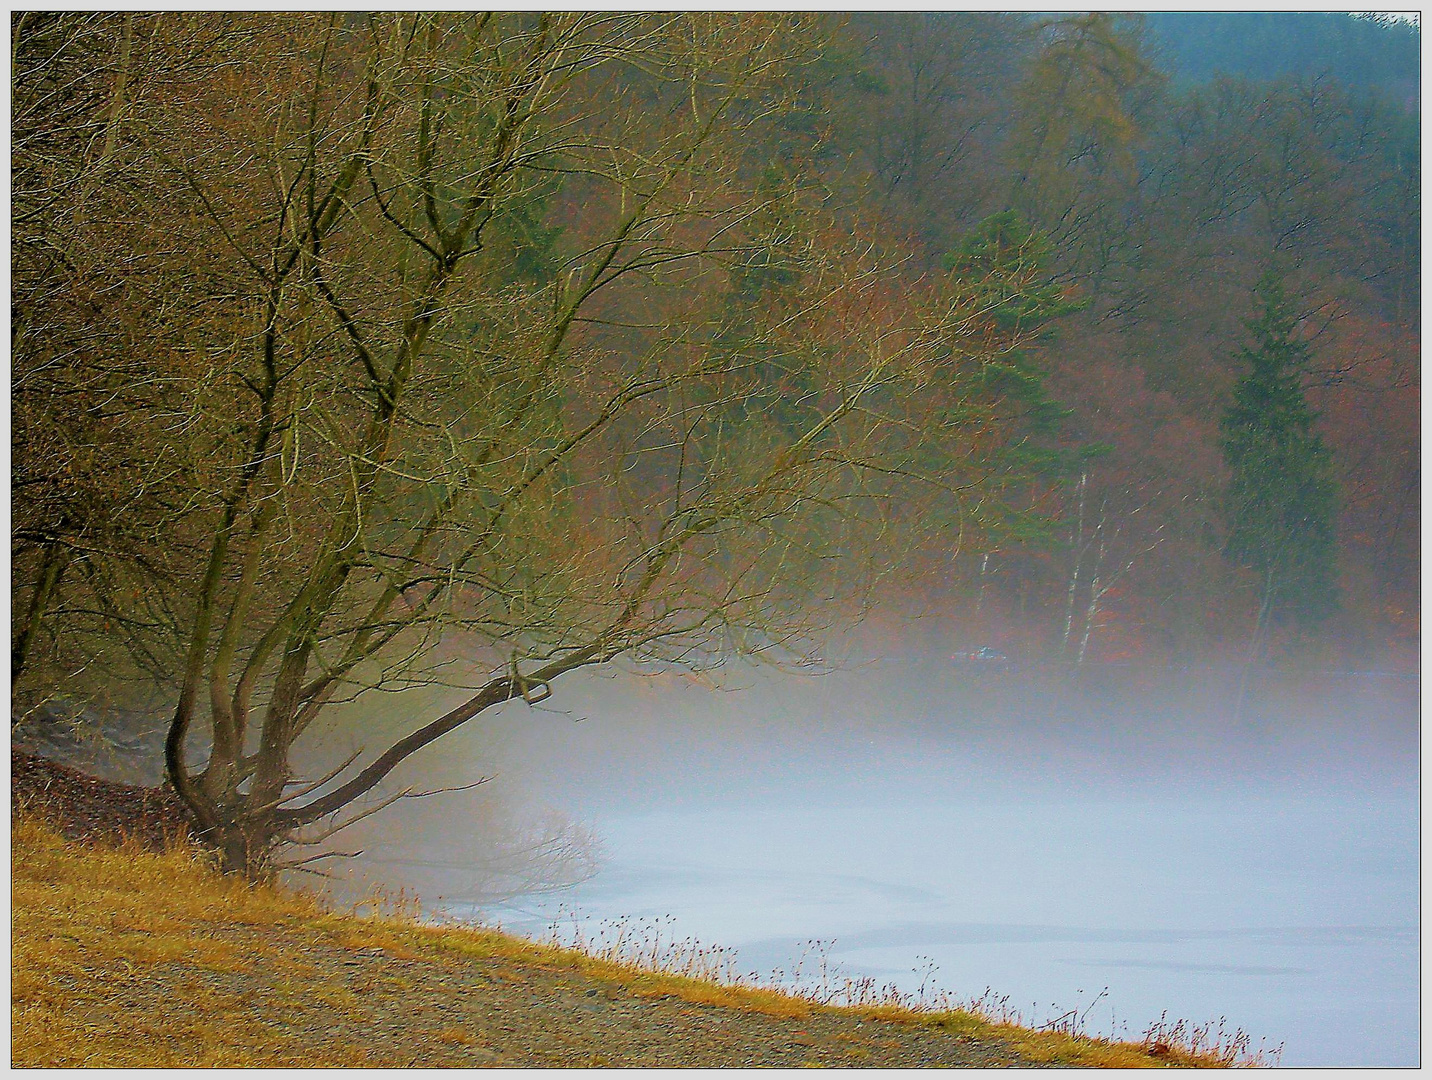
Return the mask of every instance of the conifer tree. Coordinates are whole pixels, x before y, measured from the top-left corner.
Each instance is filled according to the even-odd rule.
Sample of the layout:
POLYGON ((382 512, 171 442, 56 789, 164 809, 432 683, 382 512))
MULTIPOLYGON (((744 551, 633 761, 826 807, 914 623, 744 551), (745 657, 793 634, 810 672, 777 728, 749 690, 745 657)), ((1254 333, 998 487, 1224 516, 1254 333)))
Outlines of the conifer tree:
POLYGON ((1316 417, 1306 400, 1303 385, 1311 355, 1307 343, 1296 336, 1297 318, 1279 277, 1271 271, 1262 278, 1254 291, 1262 310, 1246 324, 1251 338, 1238 355, 1246 372, 1234 387, 1233 400, 1221 419, 1221 446, 1230 475, 1225 508, 1228 530, 1224 556, 1256 572, 1260 583, 1260 609, 1249 654, 1250 666, 1263 651, 1271 622, 1280 618, 1308 624, 1325 618, 1336 606, 1335 519, 1337 496, 1330 451, 1313 427, 1316 417))

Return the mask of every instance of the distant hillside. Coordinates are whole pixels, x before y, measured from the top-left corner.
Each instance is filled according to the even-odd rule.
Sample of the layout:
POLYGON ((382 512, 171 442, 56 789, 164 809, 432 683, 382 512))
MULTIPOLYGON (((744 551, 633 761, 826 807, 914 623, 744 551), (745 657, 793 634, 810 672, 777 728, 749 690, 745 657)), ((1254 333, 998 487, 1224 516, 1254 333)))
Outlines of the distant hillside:
POLYGON ((1419 101, 1420 28, 1412 24, 1336 13, 1298 12, 1159 12, 1146 15, 1146 26, 1162 67, 1180 81, 1205 81, 1219 74, 1271 80, 1285 74, 1327 74, 1350 86, 1379 87, 1398 100, 1414 105, 1419 101))

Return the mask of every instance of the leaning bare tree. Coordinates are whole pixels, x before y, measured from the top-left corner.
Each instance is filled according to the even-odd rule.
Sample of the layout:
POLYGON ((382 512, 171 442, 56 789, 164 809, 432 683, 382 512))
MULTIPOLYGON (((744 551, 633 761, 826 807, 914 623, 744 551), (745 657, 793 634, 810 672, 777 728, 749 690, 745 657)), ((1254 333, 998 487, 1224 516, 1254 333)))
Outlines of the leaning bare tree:
POLYGON ((734 653, 800 648, 821 623, 873 589, 921 532, 978 520, 1000 429, 988 378, 1038 327, 991 316, 1038 268, 991 265, 985 281, 915 279, 871 237, 877 230, 821 194, 805 143, 786 125, 815 36, 786 17, 477 14, 465 16, 270 16, 245 56, 197 80, 175 75, 129 112, 130 137, 151 157, 158 190, 117 234, 160 253, 136 275, 173 298, 150 309, 135 342, 146 358, 156 453, 183 459, 162 607, 179 668, 166 773, 227 870, 262 876, 284 842, 341 825, 403 760, 482 713, 514 700, 543 700, 564 673, 624 656, 705 666, 734 653), (320 718, 370 695, 435 683, 464 689, 461 702, 441 715, 416 715, 392 745, 298 777, 293 755, 320 718))

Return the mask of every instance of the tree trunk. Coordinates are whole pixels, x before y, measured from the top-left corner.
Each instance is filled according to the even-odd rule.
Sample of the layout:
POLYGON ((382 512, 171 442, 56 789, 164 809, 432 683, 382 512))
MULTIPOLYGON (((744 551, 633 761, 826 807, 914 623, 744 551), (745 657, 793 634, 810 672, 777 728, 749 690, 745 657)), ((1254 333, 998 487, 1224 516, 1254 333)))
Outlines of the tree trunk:
POLYGON ((12 692, 26 664, 41 622, 66 568, 69 560, 68 551, 57 541, 51 541, 46 547, 38 579, 35 585, 24 623, 12 646, 12 692))
POLYGON ((271 880, 274 872, 272 856, 277 838, 263 821, 246 821, 241 819, 232 823, 227 822, 200 839, 218 856, 220 871, 227 875, 241 875, 251 882, 263 882, 271 880))
POLYGON ((977 621, 982 617, 987 581, 990 552, 984 552, 981 558, 979 577, 979 588, 977 596, 976 613, 975 611, 977 621))
POLYGON ((1261 655, 1271 610, 1275 579, 1274 568, 1270 566, 1265 575, 1265 584, 1258 616, 1250 643, 1249 650, 1240 678, 1234 713, 1234 722, 1241 722, 1251 670, 1261 655))
POLYGON ((1073 626, 1073 619, 1083 554, 1083 536, 1085 516, 1085 499, 1087 480, 1087 470, 1081 473, 1078 488, 1078 511, 1075 537, 1073 546, 1074 560, 1067 593, 1066 610, 1060 651, 1061 659, 1067 657, 1073 626))
POLYGON ((1090 584, 1090 591, 1089 600, 1085 614, 1083 630, 1076 661, 1077 668, 1082 669, 1099 611, 1099 604, 1102 594, 1099 586, 1100 580, 1096 573, 1090 584))

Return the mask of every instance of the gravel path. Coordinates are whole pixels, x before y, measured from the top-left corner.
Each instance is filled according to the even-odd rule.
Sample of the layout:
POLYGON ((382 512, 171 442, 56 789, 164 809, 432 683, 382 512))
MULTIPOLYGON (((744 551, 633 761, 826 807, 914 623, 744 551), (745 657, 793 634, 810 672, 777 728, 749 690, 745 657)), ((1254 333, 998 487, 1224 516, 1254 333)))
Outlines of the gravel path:
POLYGON ((920 1025, 875 1021, 819 1010, 800 1020, 783 1019, 735 1008, 692 1004, 670 995, 653 996, 563 967, 458 956, 436 948, 348 948, 338 936, 297 927, 276 933, 247 927, 216 931, 212 938, 253 959, 249 971, 216 971, 170 963, 124 984, 91 1016, 96 1025, 118 1028, 156 1008, 222 1009, 228 1023, 272 1049, 274 1064, 362 1064, 375 1067, 557 1066, 724 1067, 824 1065, 907 1068, 934 1066, 1007 1066, 1025 1064, 998 1042, 979 1042, 920 1025))

